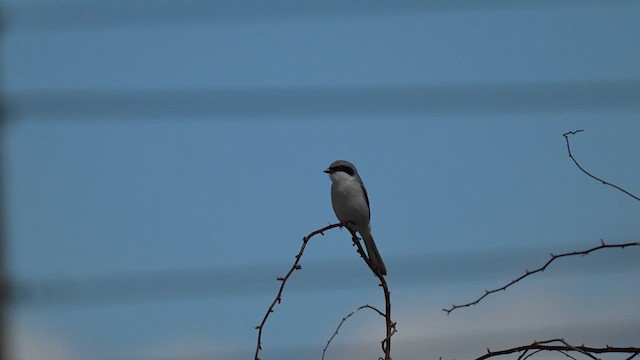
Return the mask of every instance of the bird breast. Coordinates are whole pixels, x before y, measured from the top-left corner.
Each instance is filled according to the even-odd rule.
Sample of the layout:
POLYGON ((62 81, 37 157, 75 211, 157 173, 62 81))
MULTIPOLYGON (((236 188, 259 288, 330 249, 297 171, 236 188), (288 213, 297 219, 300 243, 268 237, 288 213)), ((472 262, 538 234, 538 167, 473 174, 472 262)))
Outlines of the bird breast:
POLYGON ((353 178, 347 179, 340 179, 340 181, 335 181, 332 185, 332 204, 337 217, 342 222, 347 222, 355 224, 358 228, 368 226, 369 220, 369 211, 364 192, 359 181, 353 178))

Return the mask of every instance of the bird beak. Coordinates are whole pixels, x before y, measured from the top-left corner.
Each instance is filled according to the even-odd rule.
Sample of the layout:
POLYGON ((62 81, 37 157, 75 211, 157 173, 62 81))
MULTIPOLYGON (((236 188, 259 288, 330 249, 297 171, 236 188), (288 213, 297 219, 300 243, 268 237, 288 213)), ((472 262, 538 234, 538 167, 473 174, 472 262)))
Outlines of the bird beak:
POLYGON ((328 174, 331 173, 331 170, 328 168, 323 171, 323 172, 328 174))

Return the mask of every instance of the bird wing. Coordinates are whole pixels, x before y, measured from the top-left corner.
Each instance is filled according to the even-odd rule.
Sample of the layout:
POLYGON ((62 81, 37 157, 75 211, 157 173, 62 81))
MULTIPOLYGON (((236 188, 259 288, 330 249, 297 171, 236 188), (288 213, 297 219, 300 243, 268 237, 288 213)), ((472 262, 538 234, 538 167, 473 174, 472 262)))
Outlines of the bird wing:
POLYGON ((362 190, 364 194, 367 205, 368 211, 368 217, 370 220, 370 206, 367 192, 365 186, 364 188, 364 184, 360 181, 360 183, 362 190))

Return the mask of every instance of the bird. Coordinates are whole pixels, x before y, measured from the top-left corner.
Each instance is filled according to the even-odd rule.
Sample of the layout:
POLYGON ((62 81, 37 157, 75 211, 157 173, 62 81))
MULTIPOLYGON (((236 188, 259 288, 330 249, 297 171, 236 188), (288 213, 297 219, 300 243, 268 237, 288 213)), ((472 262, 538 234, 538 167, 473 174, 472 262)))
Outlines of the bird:
POLYGON ((346 226, 355 237, 356 230, 360 235, 364 241, 370 263, 373 271, 378 272, 382 275, 386 275, 387 271, 381 256, 378 250, 371 232, 370 217, 370 205, 366 188, 354 165, 346 160, 337 160, 330 164, 328 168, 323 171, 329 175, 332 182, 331 191, 332 206, 338 220, 346 226))

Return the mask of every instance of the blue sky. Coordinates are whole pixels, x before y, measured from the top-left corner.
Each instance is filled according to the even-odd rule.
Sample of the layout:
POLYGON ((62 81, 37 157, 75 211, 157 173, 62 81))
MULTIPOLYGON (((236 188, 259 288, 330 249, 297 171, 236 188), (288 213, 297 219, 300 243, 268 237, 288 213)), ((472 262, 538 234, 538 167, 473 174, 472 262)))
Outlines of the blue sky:
MULTIPOLYGON (((313 11, 277 16, 249 16, 211 21, 180 21, 179 11, 166 8, 168 21, 107 21, 95 14, 96 26, 69 17, 69 24, 28 25, 54 8, 11 0, 4 5, 13 19, 2 39, 3 88, 9 107, 4 143, 9 267, 14 280, 23 286, 11 314, 13 352, 19 359, 189 359, 202 354, 219 359, 244 359, 253 355, 257 325, 278 288, 275 279, 287 271, 304 235, 335 220, 329 198, 330 180, 321 171, 336 158, 355 162, 367 186, 372 207, 372 228, 388 268, 398 332, 394 337, 394 358, 469 358, 491 348, 510 347, 545 338, 564 337, 577 343, 632 345, 640 344, 639 289, 628 285, 638 279, 637 248, 569 260, 474 307, 446 316, 440 308, 473 299, 487 288, 496 287, 547 260, 549 253, 594 247, 601 238, 613 242, 638 241, 640 203, 583 175, 568 159, 562 133, 582 127, 587 131, 571 138, 575 155, 590 171, 637 194, 640 68, 638 2, 563 2, 553 5, 424 8, 400 11, 313 11)), ((382 306, 380 289, 353 249, 346 231, 334 230, 312 241, 279 306, 265 328, 263 359, 317 356, 344 314, 364 303, 382 306)), ((332 359, 377 357, 384 322, 371 314, 359 314, 348 322, 330 353, 332 359)))

